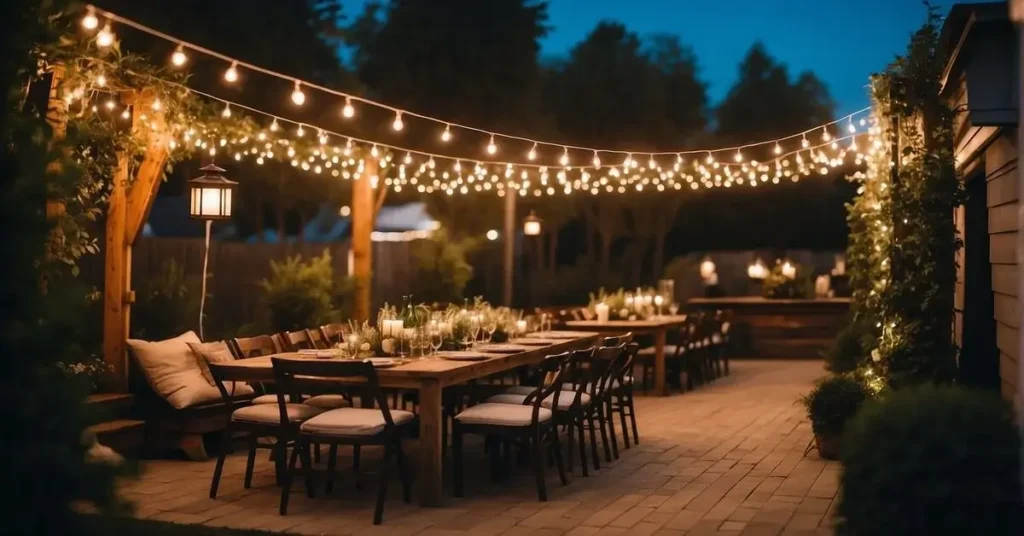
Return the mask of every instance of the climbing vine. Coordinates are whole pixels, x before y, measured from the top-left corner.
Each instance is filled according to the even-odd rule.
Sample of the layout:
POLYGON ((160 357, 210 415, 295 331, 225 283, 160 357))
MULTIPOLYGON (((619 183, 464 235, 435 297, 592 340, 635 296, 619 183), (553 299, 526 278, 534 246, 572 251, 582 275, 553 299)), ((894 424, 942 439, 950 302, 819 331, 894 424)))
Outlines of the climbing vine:
POLYGON ((939 93, 941 74, 946 62, 939 46, 940 17, 932 10, 926 23, 913 35, 907 53, 872 79, 872 96, 875 108, 874 127, 878 136, 867 158, 867 168, 852 178, 860 183, 857 197, 848 207, 848 219, 851 235, 848 253, 855 314, 866 327, 871 359, 866 360, 867 374, 878 383, 896 387, 923 382, 949 382, 955 377, 957 350, 952 338, 956 273, 956 251, 963 246, 953 220, 954 209, 964 201, 964 191, 954 169, 952 128, 953 112, 939 93))

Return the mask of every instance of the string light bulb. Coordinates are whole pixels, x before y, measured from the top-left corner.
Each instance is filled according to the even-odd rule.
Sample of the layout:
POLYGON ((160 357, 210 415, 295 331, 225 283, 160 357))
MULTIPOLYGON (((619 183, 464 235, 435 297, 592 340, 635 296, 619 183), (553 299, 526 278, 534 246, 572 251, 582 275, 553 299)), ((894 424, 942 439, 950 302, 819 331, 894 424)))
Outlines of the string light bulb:
POLYGON ((850 133, 856 133, 857 129, 851 117, 850 121, 848 125, 848 129, 850 133))
POLYGON ((352 118, 355 114, 355 110, 352 104, 350 96, 345 98, 345 103, 342 109, 342 116, 345 118, 352 118))
POLYGON ((593 164, 595 168, 596 169, 600 169, 601 165, 601 161, 598 153, 595 149, 593 157, 593 164))
POLYGON ((714 162, 714 158, 711 152, 709 151, 705 160, 707 164, 711 164, 714 162))
POLYGON ((237 62, 232 62, 231 66, 225 71, 224 76, 225 81, 229 83, 235 83, 238 79, 237 62))
POLYGON ((496 154, 498 149, 493 135, 491 135, 490 139, 486 148, 487 153, 490 155, 496 154))
POLYGON ((113 110, 115 106, 115 101, 114 103, 113 99, 109 99, 105 102, 105 106, 107 110, 113 110))
POLYGON ((131 116, 130 112, 128 108, 125 108, 121 115, 121 118, 126 120, 130 118, 131 116))
POLYGON ((806 149, 807 148, 808 148, 810 144, 809 140, 807 140, 806 135, 802 136, 801 144, 802 148, 806 149))
POLYGON ((397 111, 394 120, 392 124, 392 128, 397 132, 404 130, 404 123, 402 119, 402 113, 399 111, 397 111))
POLYGON ((403 163, 407 165, 412 163, 412 157, 410 153, 406 151, 405 157, 404 155, 403 163))
POLYGON ((738 163, 743 162, 743 156, 740 150, 737 150, 737 151, 734 156, 734 160, 738 163))
POLYGON ((230 107, 230 104, 226 104, 221 114, 222 118, 230 118, 232 114, 230 107))
POLYGON ((774 154, 778 155, 782 153, 782 149, 781 145, 777 142, 776 143, 773 150, 774 154))
POLYGON ((450 125, 446 125, 445 129, 442 133, 440 137, 441 141, 446 143, 450 141, 452 139, 452 135, 450 129, 450 125))
POLYGON ((101 74, 97 76, 96 81, 96 85, 100 87, 104 87, 106 84, 106 77, 102 74, 101 74))
POLYGON ((108 47, 112 45, 114 41, 114 36, 111 29, 109 21, 107 22, 97 35, 96 40, 96 45, 102 48, 108 47))
POLYGON ((653 155, 652 154, 649 158, 648 163, 648 168, 653 170, 657 168, 658 167, 653 155))
POLYGON ((276 117, 272 122, 269 128, 273 132, 275 132, 279 130, 279 126, 276 117))
POLYGON ((155 111, 160 111, 162 108, 162 104, 159 98, 155 98, 151 104, 151 108, 155 111))
POLYGON ((537 157, 537 143, 534 143, 527 155, 527 159, 531 161, 534 161, 537 157))
POLYGON ((374 144, 371 149, 370 153, 372 157, 376 158, 379 156, 379 152, 378 148, 376 144, 374 144))
POLYGON ((318 140, 321 145, 326 145, 329 140, 328 136, 326 135, 322 129, 319 132, 318 140))
POLYGON ((302 125, 299 125, 296 131, 296 135, 301 138, 305 135, 305 131, 302 125))
POLYGON ((291 97, 292 102, 297 106, 301 106, 305 103, 306 97, 302 90, 300 81, 295 80, 294 87, 291 97))
POLYGON ((830 141, 832 137, 831 136, 827 129, 827 127, 823 127, 822 131, 822 139, 826 142, 830 141))
POLYGON ((568 152, 568 148, 563 148, 563 153, 559 159, 559 163, 563 166, 568 166, 570 160, 568 152))
POLYGON ((98 26, 98 19, 95 13, 95 8, 89 7, 86 14, 82 20, 82 26, 87 30, 95 30, 98 26))
POLYGON ((185 54, 183 45, 179 44, 178 46, 172 54, 171 59, 172 64, 177 67, 183 66, 187 61, 187 55, 185 54))

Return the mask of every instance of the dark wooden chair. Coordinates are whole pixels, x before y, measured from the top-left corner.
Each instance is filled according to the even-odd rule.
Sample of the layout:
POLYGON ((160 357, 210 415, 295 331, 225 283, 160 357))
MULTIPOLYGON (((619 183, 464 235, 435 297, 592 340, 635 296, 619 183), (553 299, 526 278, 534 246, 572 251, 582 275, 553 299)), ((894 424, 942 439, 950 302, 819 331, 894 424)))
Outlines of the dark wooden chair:
POLYGON ((283 350, 273 335, 260 335, 255 337, 237 338, 233 339, 230 345, 237 359, 241 359, 271 355, 275 353, 279 353, 283 350))
POLYGON ((313 349, 318 349, 325 350, 330 348, 334 345, 329 342, 320 329, 319 327, 314 329, 309 329, 305 330, 313 349))
POLYGON ((283 351, 290 352, 295 352, 301 350, 307 350, 316 349, 314 342, 310 337, 309 330, 303 329, 297 331, 287 332, 281 332, 280 337, 283 342, 283 351))
MULTIPOLYGON (((302 462, 302 475, 306 480, 307 495, 312 498, 314 494, 311 445, 331 445, 333 453, 338 445, 379 445, 384 447, 377 499, 373 519, 374 524, 380 525, 392 463, 396 460, 403 487, 404 502, 411 502, 411 476, 407 468, 401 442, 407 431, 416 427, 416 416, 409 412, 390 409, 379 383, 375 367, 368 361, 308 360, 272 358, 275 378, 281 390, 279 395, 280 417, 282 421, 290 422, 285 396, 298 397, 300 393, 321 390, 326 381, 359 382, 361 395, 376 403, 378 408, 343 408, 326 411, 299 424, 293 452, 283 479, 280 507, 280 515, 286 514, 293 477, 297 474, 296 463, 299 457, 302 462)), ((335 456, 328 458, 328 488, 333 482, 335 456)))
POLYGON ((330 346, 345 342, 345 337, 349 335, 350 331, 349 326, 343 323, 332 323, 324 325, 319 328, 322 337, 328 344, 330 346))
MULTIPOLYGON (((635 357, 639 349, 638 343, 630 343, 625 345, 622 353, 618 359, 617 369, 612 371, 610 376, 612 380, 610 386, 606 410, 610 424, 615 413, 619 414, 625 448, 630 448, 629 437, 629 428, 627 424, 627 417, 630 422, 633 434, 634 443, 639 444, 638 429, 635 416, 634 393, 635 380, 633 376, 635 357)), ((612 444, 617 452, 616 438, 614 432, 614 425, 612 424, 611 436, 612 444)))
POLYGON ((551 374, 552 380, 545 386, 538 387, 519 404, 508 404, 487 402, 470 407, 455 415, 452 428, 454 483, 454 496, 463 497, 463 435, 473 433, 494 439, 491 445, 492 468, 497 466, 499 444, 511 445, 532 453, 538 497, 540 501, 547 501, 547 492, 544 474, 545 457, 546 451, 551 453, 557 465, 561 481, 564 486, 568 483, 560 447, 556 422, 553 412, 542 404, 550 398, 552 407, 559 407, 560 396, 568 396, 562 390, 563 378, 571 353, 546 356, 540 366, 541 370, 551 374))
POLYGON ((250 488, 257 449, 272 450, 279 480, 283 474, 285 456, 288 443, 292 441, 298 431, 298 426, 307 419, 324 412, 321 409, 299 403, 297 398, 281 405, 263 404, 255 404, 235 409, 232 403, 234 399, 232 391, 236 382, 245 382, 251 372, 242 368, 209 363, 209 368, 224 401, 224 407, 228 417, 228 423, 223 432, 220 449, 211 482, 209 498, 216 498, 218 488, 226 456, 236 435, 242 434, 248 446, 248 455, 244 483, 245 488, 250 488), (265 438, 273 438, 274 442, 260 442, 265 438))

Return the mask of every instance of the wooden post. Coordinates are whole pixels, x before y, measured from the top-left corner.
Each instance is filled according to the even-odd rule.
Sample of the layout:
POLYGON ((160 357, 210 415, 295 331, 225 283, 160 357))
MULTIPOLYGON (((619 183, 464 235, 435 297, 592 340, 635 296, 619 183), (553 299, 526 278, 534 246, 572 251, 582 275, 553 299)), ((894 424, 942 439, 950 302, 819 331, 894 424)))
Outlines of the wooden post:
POLYGON ((506 189, 504 199, 503 259, 503 305, 511 307, 513 295, 515 258, 514 253, 516 231, 515 224, 516 202, 516 192, 512 189, 506 189))
POLYGON ((104 298, 104 361, 113 368, 117 391, 126 391, 128 386, 126 340, 130 333, 130 311, 134 296, 131 286, 131 250, 148 213, 160 183, 168 152, 170 138, 166 133, 162 114, 156 111, 148 111, 148 123, 141 123, 140 107, 148 109, 153 97, 149 92, 131 92, 122 95, 122 103, 132 106, 132 133, 147 140, 147 149, 134 181, 129 188, 128 156, 120 153, 108 204, 105 243, 104 298))
POLYGON ((355 320, 362 322, 370 319, 370 308, 372 277, 372 243, 371 236, 374 225, 375 205, 372 181, 378 172, 378 163, 375 158, 363 159, 363 174, 354 180, 352 194, 352 230, 351 245, 353 261, 353 271, 352 276, 356 278, 356 292, 353 313, 355 320))

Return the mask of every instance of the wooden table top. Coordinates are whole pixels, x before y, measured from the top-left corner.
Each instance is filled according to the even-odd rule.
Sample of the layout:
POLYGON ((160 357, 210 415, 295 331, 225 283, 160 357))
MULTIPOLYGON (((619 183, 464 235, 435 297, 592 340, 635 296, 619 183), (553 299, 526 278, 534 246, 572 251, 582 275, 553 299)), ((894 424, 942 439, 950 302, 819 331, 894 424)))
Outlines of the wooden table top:
POLYGON ((610 320, 603 322, 596 320, 574 320, 565 322, 566 326, 572 328, 579 328, 600 330, 615 329, 625 329, 629 330, 644 329, 651 329, 678 326, 684 323, 687 317, 684 313, 679 315, 665 315, 657 316, 642 320, 610 320))
MULTIPOLYGON (((434 357, 410 359, 406 362, 395 366, 377 368, 377 374, 382 387, 414 387, 423 381, 438 381, 443 386, 459 383, 521 366, 540 362, 545 356, 591 346, 597 342, 598 334, 556 341, 551 344, 528 346, 526 351, 511 353, 487 353, 475 351, 466 352, 487 357, 477 361, 453 360, 434 357)), ((254 381, 268 381, 272 379, 272 357, 295 359, 317 359, 308 355, 296 353, 281 353, 272 355, 238 360, 222 364, 227 366, 252 368, 254 381)))

